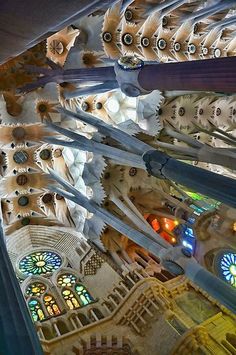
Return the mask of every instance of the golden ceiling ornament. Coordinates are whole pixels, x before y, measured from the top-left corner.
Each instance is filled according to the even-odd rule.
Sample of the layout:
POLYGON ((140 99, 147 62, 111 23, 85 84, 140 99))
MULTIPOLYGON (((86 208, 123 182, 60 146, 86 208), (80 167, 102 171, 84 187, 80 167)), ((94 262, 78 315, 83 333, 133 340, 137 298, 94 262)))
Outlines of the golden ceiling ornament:
POLYGON ((118 35, 117 29, 120 24, 121 18, 120 9, 120 5, 119 3, 117 4, 111 8, 109 8, 105 14, 104 19, 101 37, 103 46, 103 48, 107 56, 113 59, 119 58, 120 54, 121 54, 120 50, 117 45, 118 35))
POLYGON ((70 50, 74 45, 76 38, 79 34, 79 30, 75 29, 70 26, 54 34, 47 39, 47 57, 54 62, 59 65, 62 66, 64 65, 67 57, 70 50))
POLYGON ((85 66, 89 68, 92 68, 102 63, 101 56, 102 58, 102 54, 97 52, 89 51, 87 51, 82 54, 82 61, 85 66))
POLYGON ((55 108, 57 105, 57 103, 51 103, 47 100, 41 100, 37 101, 35 110, 36 110, 37 115, 40 117, 42 123, 45 119, 46 120, 52 121, 52 114, 56 114, 58 113, 56 109, 55 108))

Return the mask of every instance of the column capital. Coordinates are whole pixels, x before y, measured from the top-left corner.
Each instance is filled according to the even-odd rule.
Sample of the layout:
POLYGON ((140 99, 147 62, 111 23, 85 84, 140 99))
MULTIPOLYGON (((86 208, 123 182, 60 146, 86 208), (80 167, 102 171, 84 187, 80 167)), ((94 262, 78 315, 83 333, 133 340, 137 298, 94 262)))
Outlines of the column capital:
POLYGON ((133 97, 137 97, 137 96, 149 94, 151 91, 146 90, 141 87, 138 80, 139 73, 144 65, 143 61, 134 56, 123 56, 115 63, 114 70, 116 75, 116 79, 122 92, 128 96, 133 97))

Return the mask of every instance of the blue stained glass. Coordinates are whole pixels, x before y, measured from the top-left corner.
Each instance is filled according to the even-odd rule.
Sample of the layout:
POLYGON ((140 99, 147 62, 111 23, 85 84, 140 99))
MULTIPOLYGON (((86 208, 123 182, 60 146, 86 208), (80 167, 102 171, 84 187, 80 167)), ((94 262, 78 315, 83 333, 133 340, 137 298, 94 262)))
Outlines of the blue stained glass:
POLYGON ((35 252, 28 255, 23 258, 19 263, 19 269, 25 276, 36 275, 41 275, 50 274, 61 266, 62 262, 62 261, 61 257, 57 254, 53 252, 43 251, 38 251, 40 252, 35 252))
POLYGON ((190 237, 195 238, 193 231, 193 229, 188 227, 185 229, 185 234, 190 237))
POLYGON ((196 219, 197 218, 191 217, 189 217, 187 221, 191 224, 194 224, 196 219))
POLYGON ((33 299, 28 302, 29 309, 32 317, 35 322, 37 321, 41 321, 45 319, 45 316, 43 310, 42 310, 40 302, 34 299, 33 299))

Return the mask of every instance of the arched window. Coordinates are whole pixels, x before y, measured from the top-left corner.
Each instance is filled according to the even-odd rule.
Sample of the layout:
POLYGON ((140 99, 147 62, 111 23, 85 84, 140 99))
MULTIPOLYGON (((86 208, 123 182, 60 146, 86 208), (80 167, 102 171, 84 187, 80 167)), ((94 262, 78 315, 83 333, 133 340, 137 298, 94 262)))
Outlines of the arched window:
POLYGON ((46 294, 43 299, 45 307, 46 307, 47 311, 50 316, 59 315, 61 313, 59 308, 53 296, 46 294))
POLYGON ((64 287, 62 293, 62 295, 68 306, 71 309, 77 308, 81 306, 84 306, 94 301, 92 297, 84 286, 76 282, 78 282, 79 281, 77 277, 72 274, 68 273, 66 274, 60 275, 58 278, 57 283, 59 287, 64 287))
POLYGON ((75 294, 72 291, 68 289, 64 289, 62 292, 62 295, 66 303, 70 309, 72 309, 79 308, 80 306, 80 305, 76 297, 75 298, 75 294))
POLYGON ((28 303, 28 305, 32 318, 35 322, 37 321, 41 321, 45 319, 45 315, 42 309, 41 305, 39 301, 35 299, 31 299, 28 303))
POLYGON ((75 286, 75 290, 82 304, 82 305, 86 305, 94 301, 93 300, 93 299, 84 286, 80 284, 76 284, 75 286))

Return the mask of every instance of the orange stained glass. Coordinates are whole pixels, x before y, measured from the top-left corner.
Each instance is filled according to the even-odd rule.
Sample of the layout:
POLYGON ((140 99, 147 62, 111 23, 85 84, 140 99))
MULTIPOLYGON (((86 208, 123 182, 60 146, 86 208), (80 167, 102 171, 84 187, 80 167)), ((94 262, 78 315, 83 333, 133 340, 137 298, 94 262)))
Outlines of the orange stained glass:
POLYGON ((61 313, 59 308, 53 296, 49 295, 45 295, 43 299, 47 310, 49 315, 52 316, 57 315, 61 313))
POLYGON ((179 223, 176 221, 171 219, 165 218, 161 218, 161 220, 163 228, 167 230, 168 231, 173 231, 176 226, 179 223))
POLYGON ((152 227, 156 232, 160 230, 160 224, 157 219, 153 219, 151 223, 152 227))

